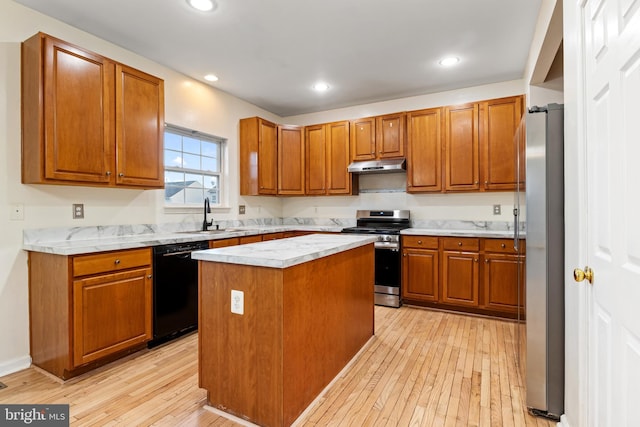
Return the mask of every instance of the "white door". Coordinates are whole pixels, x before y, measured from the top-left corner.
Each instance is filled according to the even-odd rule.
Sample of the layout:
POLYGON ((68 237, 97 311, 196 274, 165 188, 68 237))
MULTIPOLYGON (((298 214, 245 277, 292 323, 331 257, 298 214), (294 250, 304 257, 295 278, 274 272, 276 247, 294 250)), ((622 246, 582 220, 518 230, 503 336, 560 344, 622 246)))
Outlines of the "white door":
POLYGON ((592 285, 585 279, 579 286, 588 287, 585 301, 587 317, 587 339, 582 350, 587 351, 588 375, 587 418, 589 426, 640 426, 640 0, 585 0, 580 2, 584 49, 583 69, 584 83, 583 93, 584 109, 577 114, 584 114, 586 162, 586 230, 581 230, 586 236, 585 264, 593 270, 592 285))

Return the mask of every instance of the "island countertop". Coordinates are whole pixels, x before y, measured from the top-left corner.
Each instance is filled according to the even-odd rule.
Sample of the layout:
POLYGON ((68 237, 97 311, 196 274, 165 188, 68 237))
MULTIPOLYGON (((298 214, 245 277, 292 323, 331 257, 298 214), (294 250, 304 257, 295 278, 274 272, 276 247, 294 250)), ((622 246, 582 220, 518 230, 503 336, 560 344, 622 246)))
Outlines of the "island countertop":
POLYGON ((285 268, 362 246, 376 241, 376 237, 350 234, 312 234, 308 235, 260 242, 236 246, 225 247, 192 252, 192 258, 198 260, 277 268, 285 268))

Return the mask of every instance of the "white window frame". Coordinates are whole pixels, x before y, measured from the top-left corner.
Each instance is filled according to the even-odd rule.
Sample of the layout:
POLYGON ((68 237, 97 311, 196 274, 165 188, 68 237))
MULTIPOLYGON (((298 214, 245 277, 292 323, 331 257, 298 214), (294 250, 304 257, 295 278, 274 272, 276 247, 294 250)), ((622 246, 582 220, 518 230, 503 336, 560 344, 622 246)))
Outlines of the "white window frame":
MULTIPOLYGON (((219 170, 216 172, 207 171, 199 169, 193 169, 164 165, 164 170, 183 173, 202 174, 209 176, 217 176, 219 189, 218 194, 219 199, 217 203, 211 203, 211 208, 228 208, 228 174, 226 170, 228 163, 227 158, 228 152, 227 139, 225 138, 190 129, 167 123, 165 123, 164 133, 168 132, 211 142, 217 143, 219 147, 219 158, 218 162, 219 170)), ((192 211, 196 209, 202 209, 204 200, 198 203, 167 203, 166 198, 166 193, 163 191, 164 209, 175 212, 182 211, 192 211)), ((163 164, 167 148, 163 146, 163 164)))

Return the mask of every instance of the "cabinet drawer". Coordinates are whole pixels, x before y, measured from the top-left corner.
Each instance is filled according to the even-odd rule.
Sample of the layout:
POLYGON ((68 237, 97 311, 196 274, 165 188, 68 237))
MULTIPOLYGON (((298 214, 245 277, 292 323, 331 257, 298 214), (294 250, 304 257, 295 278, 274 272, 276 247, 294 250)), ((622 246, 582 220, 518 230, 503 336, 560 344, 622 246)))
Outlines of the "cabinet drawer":
POLYGON ((421 248, 438 249, 438 237, 426 236, 402 236, 402 241, 403 247, 408 248, 421 248))
POLYGON ((516 254, 517 252, 514 248, 514 243, 513 239, 485 239, 484 244, 484 248, 486 252, 516 254))
POLYGON ((132 268, 150 265, 152 260, 150 248, 112 252, 93 255, 84 255, 73 258, 73 276, 76 277, 103 273, 107 272, 124 270, 132 268))
POLYGON ((479 238, 452 238, 448 237, 442 239, 443 243, 443 249, 446 250, 472 251, 479 251, 479 238))

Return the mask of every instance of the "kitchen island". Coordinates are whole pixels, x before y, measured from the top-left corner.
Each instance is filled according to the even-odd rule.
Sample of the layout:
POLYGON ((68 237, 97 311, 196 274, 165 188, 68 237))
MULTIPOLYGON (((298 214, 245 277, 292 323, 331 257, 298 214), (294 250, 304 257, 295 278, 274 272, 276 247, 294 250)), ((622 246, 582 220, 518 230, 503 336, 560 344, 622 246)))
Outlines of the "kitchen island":
POLYGON ((374 250, 372 237, 341 234, 334 235, 314 234, 305 236, 195 252, 191 256, 199 261, 199 386, 207 390, 208 402, 211 406, 260 425, 269 426, 289 426, 358 352, 374 333, 374 250))

